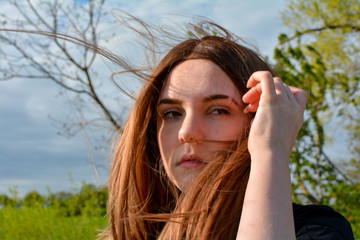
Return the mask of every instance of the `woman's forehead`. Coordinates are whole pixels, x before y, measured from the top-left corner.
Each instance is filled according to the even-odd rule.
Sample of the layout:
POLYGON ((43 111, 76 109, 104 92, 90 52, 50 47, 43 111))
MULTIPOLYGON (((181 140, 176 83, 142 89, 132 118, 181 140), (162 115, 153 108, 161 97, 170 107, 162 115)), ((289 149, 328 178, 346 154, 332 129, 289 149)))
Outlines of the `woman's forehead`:
POLYGON ((185 61, 173 68, 167 78, 161 93, 160 98, 166 98, 178 96, 203 96, 217 94, 226 94, 232 97, 239 94, 234 84, 225 72, 221 68, 211 61, 203 59, 194 59, 185 61))

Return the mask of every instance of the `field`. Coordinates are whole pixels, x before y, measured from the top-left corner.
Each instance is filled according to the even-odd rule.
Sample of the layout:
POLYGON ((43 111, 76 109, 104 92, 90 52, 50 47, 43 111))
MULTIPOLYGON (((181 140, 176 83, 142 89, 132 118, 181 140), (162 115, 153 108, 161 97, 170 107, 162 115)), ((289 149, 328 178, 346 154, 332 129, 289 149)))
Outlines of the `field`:
MULTIPOLYGON (((30 192, 22 199, 18 199, 16 188, 9 189, 11 197, 4 195, 0 195, 0 240, 80 240, 84 239, 88 240, 95 239, 98 234, 103 230, 107 228, 106 209, 106 203, 108 196, 108 191, 106 187, 97 188, 91 185, 84 185, 79 189, 74 190, 71 192, 59 192, 54 194, 50 193, 46 196, 42 196, 35 191, 30 192)), ((354 231, 355 239, 360 239, 359 213, 358 208, 349 209, 349 206, 357 206, 358 202, 354 203, 349 202, 349 205, 343 205, 335 204, 333 207, 344 215, 350 222, 354 231)))
POLYGON ((106 218, 97 216, 81 216, 61 217, 56 209, 44 208, 28 208, 20 209, 6 208, 0 210, 0 240, 31 240, 35 239, 52 240, 67 240, 74 239, 78 240, 85 239, 83 240, 95 239, 100 230, 106 228, 106 218))
POLYGON ((18 198, 16 188, 9 189, 11 196, 4 195, 0 195, 0 240, 58 240, 62 239, 70 240, 95 239, 100 232, 107 227, 106 210, 106 201, 108 197, 107 187, 103 187, 97 188, 91 185, 84 185, 80 188, 69 192, 50 193, 46 196, 41 195, 34 191, 29 193, 22 199, 18 198))

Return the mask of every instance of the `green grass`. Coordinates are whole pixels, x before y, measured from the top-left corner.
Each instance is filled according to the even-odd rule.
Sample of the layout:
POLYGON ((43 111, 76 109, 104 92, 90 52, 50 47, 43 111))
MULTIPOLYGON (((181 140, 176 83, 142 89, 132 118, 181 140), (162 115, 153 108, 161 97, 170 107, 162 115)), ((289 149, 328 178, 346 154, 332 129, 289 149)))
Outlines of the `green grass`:
POLYGON ((0 240, 41 240, 64 239, 68 240, 95 239, 100 230, 106 228, 106 217, 87 217, 83 216, 59 217, 58 210, 49 208, 24 208, 22 209, 6 208, 0 210, 0 240))

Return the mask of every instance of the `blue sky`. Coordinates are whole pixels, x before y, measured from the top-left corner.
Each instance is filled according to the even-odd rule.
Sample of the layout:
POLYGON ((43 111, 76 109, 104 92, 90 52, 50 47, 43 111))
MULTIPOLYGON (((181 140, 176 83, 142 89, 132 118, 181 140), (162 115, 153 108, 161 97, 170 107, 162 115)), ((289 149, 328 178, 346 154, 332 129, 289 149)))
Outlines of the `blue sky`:
MULTIPOLYGON (((34 189, 45 194, 48 186, 54 192, 70 189, 71 182, 68 175, 70 172, 74 183, 78 184, 83 180, 89 183, 98 184, 106 183, 107 174, 106 165, 107 159, 106 154, 90 154, 92 146, 86 145, 86 139, 80 133, 69 139, 58 134, 59 130, 50 118, 62 120, 66 114, 72 113, 69 101, 59 95, 59 88, 47 80, 23 80, 17 79, 12 81, 0 82, 0 194, 8 193, 8 188, 17 186, 21 196, 34 189), (91 164, 93 158, 103 167, 99 167, 100 178, 97 177, 91 164)), ((147 0, 123 1, 108 1, 107 7, 117 6, 121 9, 141 18, 155 20, 159 15, 163 21, 168 16, 178 14, 186 16, 200 15, 208 18, 218 23, 238 35, 249 38, 253 41, 264 55, 271 56, 274 48, 277 43, 277 36, 286 30, 281 23, 279 12, 285 8, 287 2, 283 0, 255 0, 251 1, 239 0, 187 0, 183 1, 167 0, 147 0)), ((0 3, 0 9, 7 9, 4 3, 0 3)))

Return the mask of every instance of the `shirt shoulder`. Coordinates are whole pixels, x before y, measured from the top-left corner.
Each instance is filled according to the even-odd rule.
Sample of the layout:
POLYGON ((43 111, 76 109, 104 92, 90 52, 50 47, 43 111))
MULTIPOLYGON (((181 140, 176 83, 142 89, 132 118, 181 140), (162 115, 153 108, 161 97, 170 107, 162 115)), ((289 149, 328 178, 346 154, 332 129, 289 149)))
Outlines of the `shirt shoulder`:
POLYGON ((327 206, 321 205, 301 205, 293 203, 294 220, 295 224, 296 238, 298 240, 353 240, 354 238, 350 223, 339 213, 327 206))

